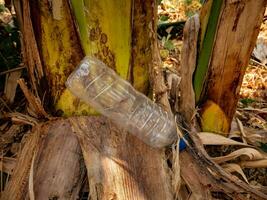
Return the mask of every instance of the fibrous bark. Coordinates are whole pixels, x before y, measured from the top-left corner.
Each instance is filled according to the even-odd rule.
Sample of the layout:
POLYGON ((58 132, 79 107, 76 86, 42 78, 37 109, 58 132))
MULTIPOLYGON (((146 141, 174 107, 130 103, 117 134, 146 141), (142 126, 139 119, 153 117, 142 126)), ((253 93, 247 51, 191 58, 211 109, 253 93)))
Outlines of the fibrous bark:
POLYGON ((110 121, 103 117, 82 117, 78 118, 69 118, 74 133, 78 136, 82 149, 88 174, 89 189, 90 193, 90 198, 95 199, 153 199, 157 200, 168 199, 172 199, 172 195, 169 175, 166 161, 164 151, 152 148, 142 142, 138 139, 113 125, 110 121))

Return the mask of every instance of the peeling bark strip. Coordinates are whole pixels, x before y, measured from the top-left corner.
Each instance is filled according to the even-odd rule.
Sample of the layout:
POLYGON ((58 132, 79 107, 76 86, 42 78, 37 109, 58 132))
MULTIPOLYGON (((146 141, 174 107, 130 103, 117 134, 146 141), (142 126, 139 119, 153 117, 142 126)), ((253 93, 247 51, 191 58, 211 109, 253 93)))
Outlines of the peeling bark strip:
POLYGON ((153 16, 151 23, 149 27, 150 29, 150 33, 152 37, 152 40, 150 48, 153 50, 152 53, 152 59, 149 66, 149 79, 154 96, 153 95, 153 100, 160 105, 167 111, 171 112, 171 108, 168 99, 168 89, 166 85, 164 80, 162 66, 163 66, 158 47, 157 34, 157 5, 156 1, 152 1, 151 5, 154 13, 153 16))
POLYGON ((20 25, 22 33, 22 48, 23 62, 27 67, 28 70, 31 83, 35 95, 38 96, 38 87, 40 84, 41 77, 42 79, 44 75, 43 71, 42 64, 37 46, 32 23, 31 18, 29 0, 22 0, 20 2, 18 1, 17 0, 15 4, 16 8, 16 12, 19 13, 19 17, 20 25))
MULTIPOLYGON (((181 59, 181 77, 182 77, 180 85, 180 98, 178 91, 177 94, 176 110, 183 116, 184 124, 187 129, 191 128, 194 121, 195 99, 195 95, 193 87, 193 73, 196 67, 197 51, 198 33, 199 35, 200 26, 199 15, 195 15, 187 21, 184 28, 184 39, 182 52, 181 59)), ((210 182, 206 176, 205 172, 203 172, 198 168, 198 164, 193 158, 188 151, 183 151, 180 155, 180 161, 181 175, 188 188, 190 188, 190 195, 186 198, 201 200, 208 200, 212 199, 210 189, 208 186, 210 182)), ((179 192, 180 198, 182 197, 181 191, 179 192)))
POLYGON ((208 73, 206 93, 208 98, 218 104, 225 113, 228 118, 229 122, 232 120, 238 100, 241 83, 247 66, 249 61, 249 58, 254 47, 259 30, 263 17, 267 1, 265 0, 242 0, 236 1, 230 0, 226 0, 222 6, 221 13, 218 24, 217 33, 210 63, 210 68, 208 73))
POLYGON ((191 191, 190 199, 203 200, 211 200, 212 198, 210 189, 210 184, 211 182, 206 175, 204 171, 199 170, 198 165, 195 161, 193 157, 186 151, 185 151, 180 154, 181 164, 181 174, 183 179, 191 191))
POLYGON ((151 148, 130 134, 125 133, 113 125, 104 117, 81 117, 79 118, 70 118, 73 131, 78 137, 80 142, 88 173, 89 188, 90 194, 90 199, 95 200, 101 199, 132 200, 169 200, 173 199, 171 191, 171 183, 165 158, 164 151, 151 148))
POLYGON ((148 0, 144 1, 140 0, 134 0, 132 4, 133 7, 132 10, 131 41, 131 67, 129 71, 129 78, 135 88, 139 91, 147 95, 149 91, 149 65, 151 64, 153 49, 149 48, 153 42, 155 33, 151 31, 152 21, 154 14, 154 8, 151 6, 155 3, 154 0, 148 0))
POLYGON ((33 165, 33 190, 35 198, 39 200, 56 199, 78 199, 80 190, 83 182, 83 178, 85 175, 85 168, 82 157, 81 150, 77 137, 72 132, 68 121, 61 120, 49 122, 44 128, 41 129, 43 135, 38 145, 33 165))
POLYGON ((28 199, 30 194, 39 200, 56 199, 77 199, 82 185, 85 174, 85 169, 81 153, 81 149, 76 136, 72 132, 68 121, 61 119, 50 121, 48 123, 37 125, 27 139, 24 147, 18 157, 18 161, 10 180, 7 185, 2 198, 6 200, 20 200, 28 199))
POLYGON ((34 128, 32 132, 28 137, 25 143, 23 150, 19 153, 17 163, 10 180, 7 184, 4 191, 2 197, 1 195, 1 199, 6 200, 21 200, 25 199, 27 193, 29 177, 29 173, 32 161, 33 155, 37 147, 38 141, 39 143, 40 133, 40 127, 38 126, 34 128))
POLYGON ((62 11, 63 3, 62 1, 64 0, 52 0, 52 6, 53 18, 57 20, 61 20, 63 16, 62 15, 62 11))
POLYGON ((193 83, 193 73, 195 69, 196 65, 197 51, 197 42, 200 25, 199 16, 195 15, 187 21, 184 28, 184 32, 183 36, 184 36, 182 53, 181 58, 181 77, 182 77, 180 85, 180 98, 178 93, 176 97, 180 99, 177 102, 176 108, 179 113, 182 114, 188 126, 193 118, 195 107, 195 95, 192 83, 193 83))
POLYGON ((35 97, 30 91, 26 85, 24 79, 20 79, 17 81, 21 89, 29 104, 29 108, 38 116, 36 117, 48 118, 49 120, 49 116, 44 109, 39 98, 35 97))

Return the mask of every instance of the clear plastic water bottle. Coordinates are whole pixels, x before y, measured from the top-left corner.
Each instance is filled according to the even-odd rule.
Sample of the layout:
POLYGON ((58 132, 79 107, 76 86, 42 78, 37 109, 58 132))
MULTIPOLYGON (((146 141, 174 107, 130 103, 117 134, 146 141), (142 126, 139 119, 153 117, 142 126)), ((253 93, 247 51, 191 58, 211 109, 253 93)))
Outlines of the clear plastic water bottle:
POLYGON ((69 77, 66 83, 67 88, 77 97, 94 107, 98 111, 109 118, 115 123, 124 128, 131 133, 135 135, 150 146, 161 148, 170 144, 177 138, 176 127, 172 114, 167 112, 144 95, 133 88, 131 84, 119 77, 114 71, 99 60, 93 57, 85 57, 73 73, 69 77))

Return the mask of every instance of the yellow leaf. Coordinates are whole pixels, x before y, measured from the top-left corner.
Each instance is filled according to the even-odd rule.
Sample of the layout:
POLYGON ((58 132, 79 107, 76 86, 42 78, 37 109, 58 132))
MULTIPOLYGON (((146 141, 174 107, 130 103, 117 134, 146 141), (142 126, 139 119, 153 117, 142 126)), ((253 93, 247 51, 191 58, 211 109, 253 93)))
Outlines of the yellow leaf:
POLYGON ((218 133, 223 135, 227 135, 229 133, 227 133, 229 129, 229 125, 227 117, 225 114, 217 104, 210 100, 208 100, 204 105, 202 108, 201 121, 201 125, 202 131, 207 132, 213 132, 218 133))

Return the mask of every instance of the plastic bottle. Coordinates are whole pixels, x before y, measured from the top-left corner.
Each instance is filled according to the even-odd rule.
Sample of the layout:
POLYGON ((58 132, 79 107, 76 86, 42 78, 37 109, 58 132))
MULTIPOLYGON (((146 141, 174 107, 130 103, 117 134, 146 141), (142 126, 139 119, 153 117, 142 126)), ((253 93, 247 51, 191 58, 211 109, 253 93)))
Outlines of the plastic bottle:
POLYGON ((94 107, 98 111, 109 118, 115 123, 124 128, 128 131, 133 134, 146 143, 151 146, 160 148, 170 144, 177 138, 176 127, 172 114, 168 113, 144 95, 133 88, 131 84, 119 77, 114 71, 99 60, 93 57, 85 57, 73 73, 69 77, 66 83, 67 88, 77 97, 94 107))

